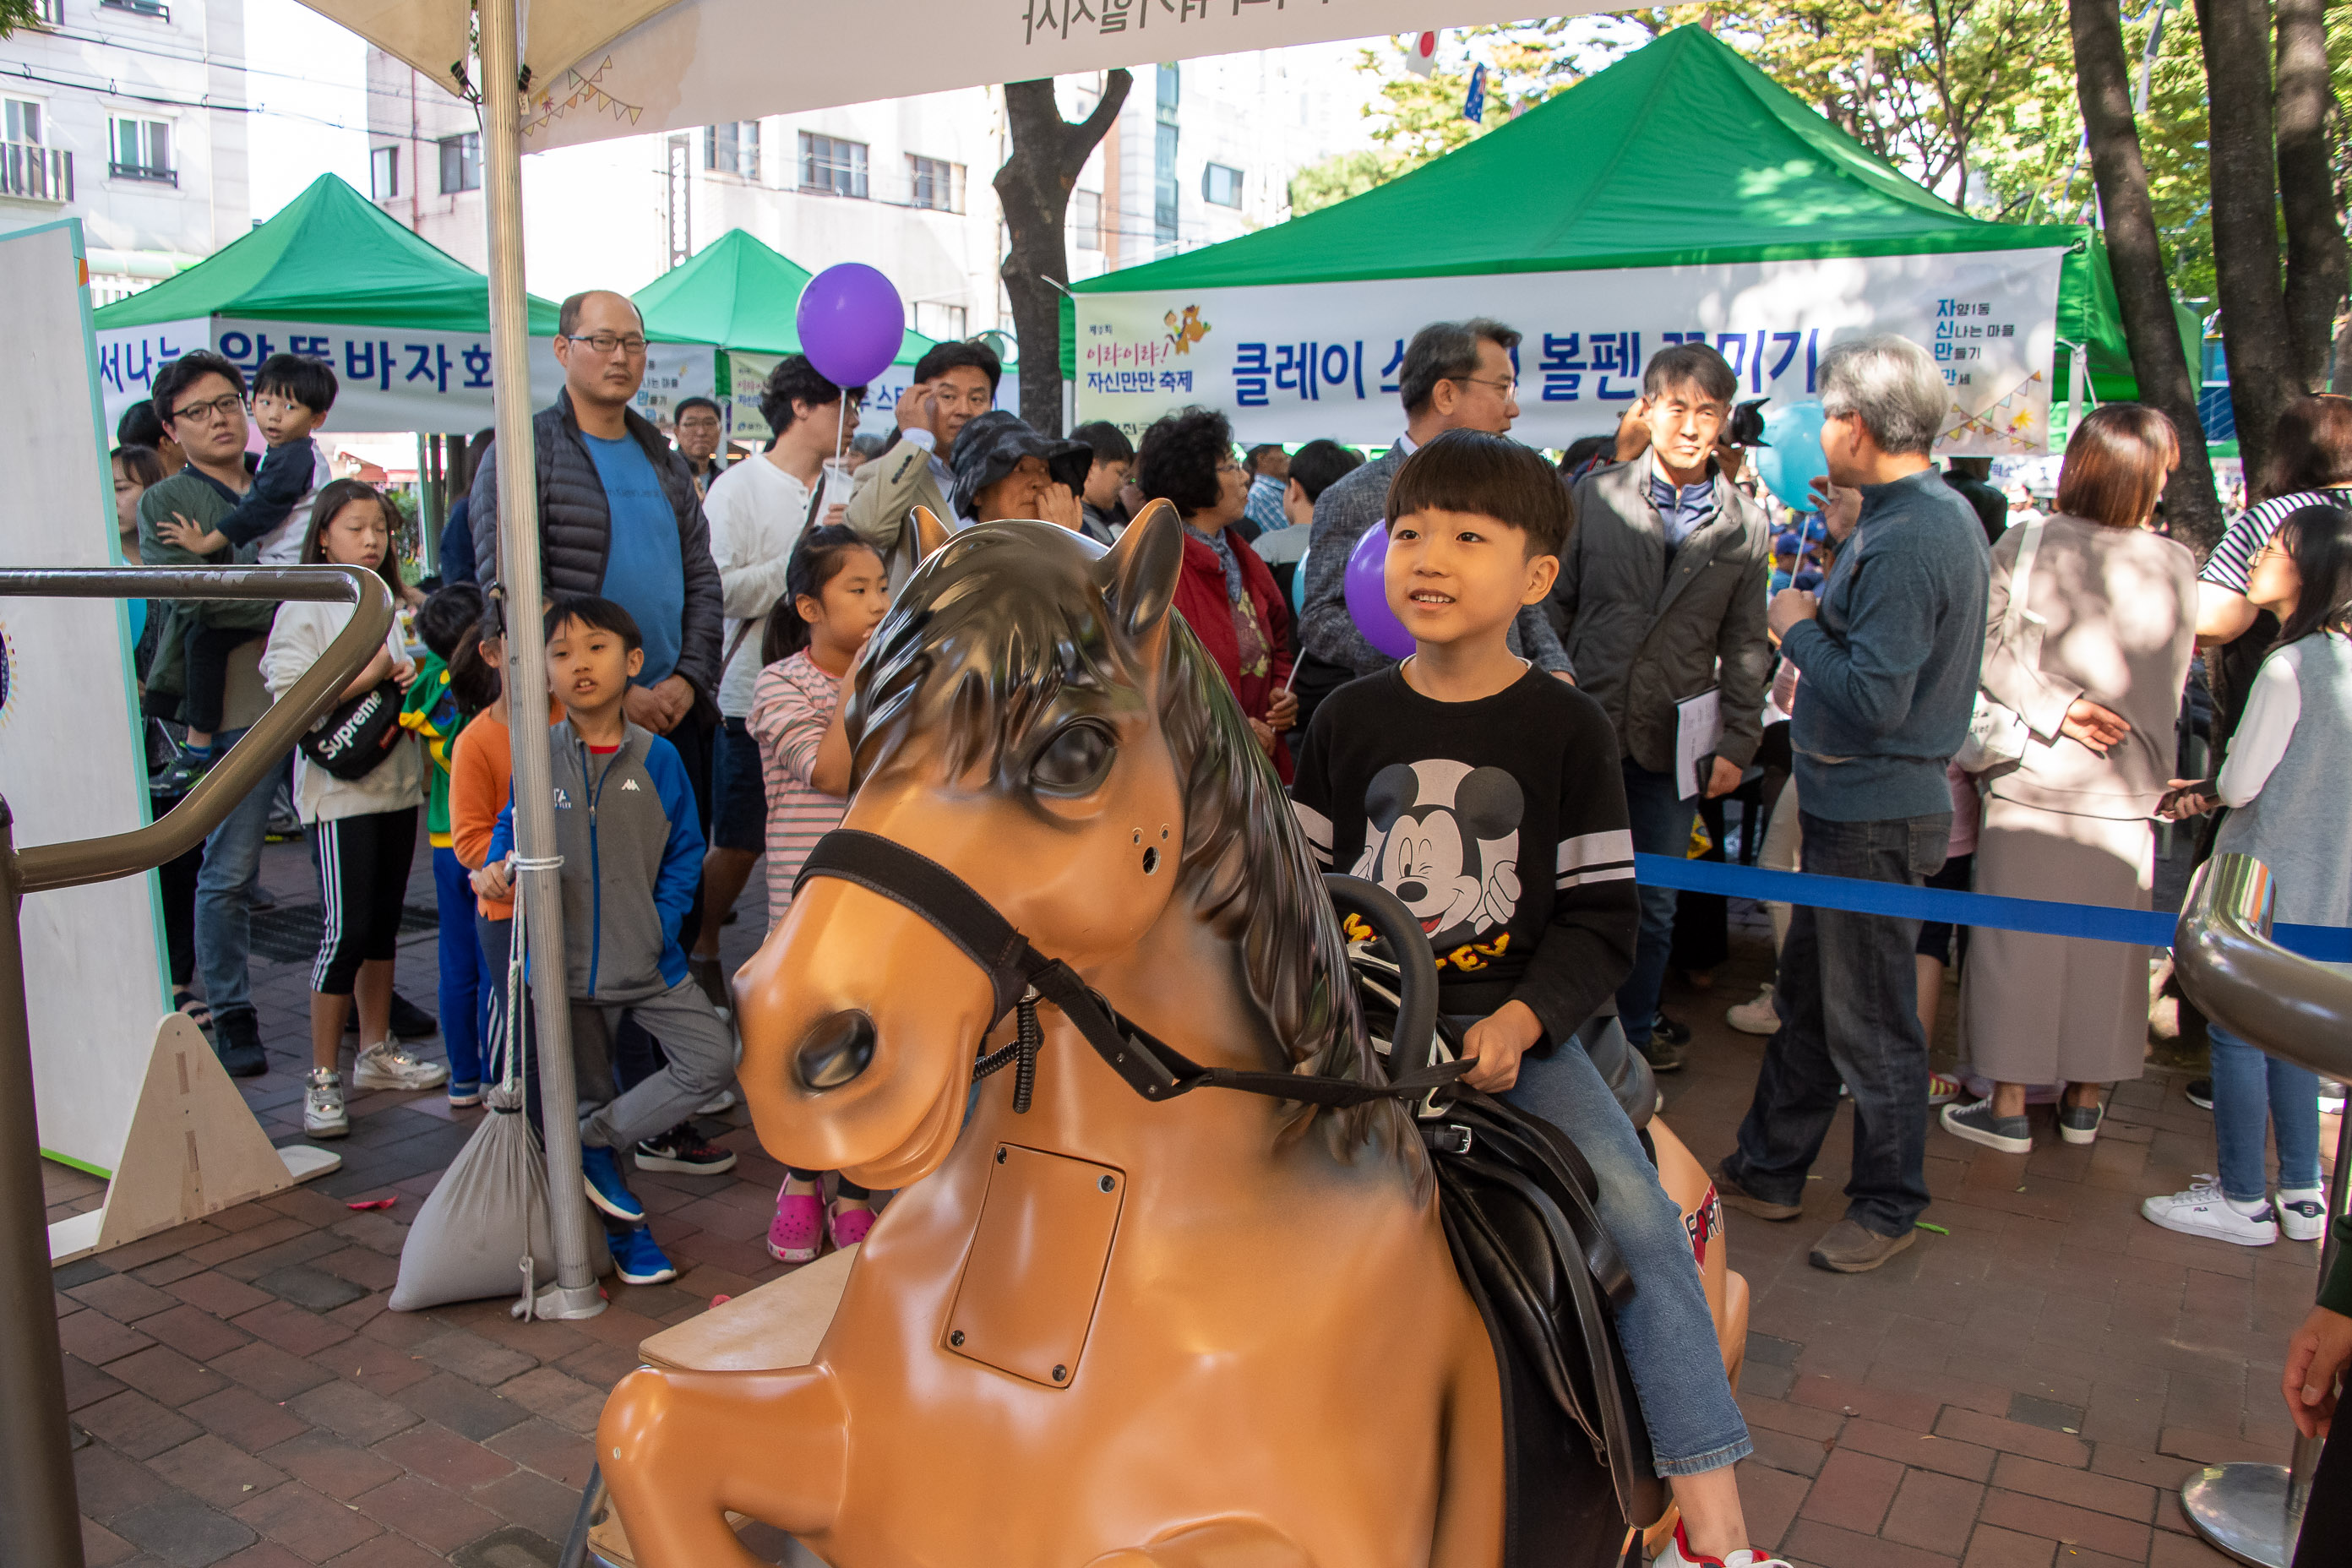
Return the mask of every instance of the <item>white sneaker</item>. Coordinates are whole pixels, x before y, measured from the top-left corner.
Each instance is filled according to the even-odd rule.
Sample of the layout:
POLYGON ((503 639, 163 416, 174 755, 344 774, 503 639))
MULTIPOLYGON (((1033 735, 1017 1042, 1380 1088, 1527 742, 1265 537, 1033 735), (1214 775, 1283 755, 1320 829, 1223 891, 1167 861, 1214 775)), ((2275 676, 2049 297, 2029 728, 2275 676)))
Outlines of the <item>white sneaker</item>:
POLYGON ((2315 1188, 2297 1191, 2280 1189, 2275 1195, 2273 1206, 2282 1234, 2288 1239, 2297 1241, 2314 1241, 2321 1238, 2328 1228, 2325 1190, 2315 1188))
POLYGON ((2344 1111, 2347 1096, 2346 1085, 2336 1080, 2322 1078, 2319 1084, 2318 1108, 2322 1115, 2341 1115, 2344 1111))
POLYGON ((2156 1225, 2176 1232, 2227 1241, 2248 1247, 2273 1245, 2278 1237, 2274 1207, 2267 1203, 2256 1215, 2247 1215, 2231 1207, 2211 1173, 2200 1173, 2190 1189, 2175 1194, 2147 1198, 2142 1205, 2142 1215, 2156 1225))
POLYGON ((362 1049, 356 1058, 352 1081, 354 1089, 418 1090, 439 1087, 448 1080, 448 1069, 444 1063, 423 1061, 406 1047, 387 1040, 362 1049))
POLYGON ((1687 1546, 1683 1523, 1678 1519, 1674 1535, 1663 1552, 1652 1561, 1652 1568, 1791 1568, 1785 1560, 1748 1549, 1741 1549, 1720 1558, 1697 1553, 1687 1546))
POLYGON ((349 1129, 339 1073, 330 1069, 313 1068, 309 1072, 303 1110, 303 1125, 306 1135, 312 1138, 334 1138, 348 1135, 349 1129))
POLYGON ((1769 1036, 1777 1032, 1780 1025, 1774 1003, 1774 985, 1767 982, 1754 1000, 1732 1006, 1726 1014, 1727 1023, 1735 1029, 1749 1035, 1769 1036))

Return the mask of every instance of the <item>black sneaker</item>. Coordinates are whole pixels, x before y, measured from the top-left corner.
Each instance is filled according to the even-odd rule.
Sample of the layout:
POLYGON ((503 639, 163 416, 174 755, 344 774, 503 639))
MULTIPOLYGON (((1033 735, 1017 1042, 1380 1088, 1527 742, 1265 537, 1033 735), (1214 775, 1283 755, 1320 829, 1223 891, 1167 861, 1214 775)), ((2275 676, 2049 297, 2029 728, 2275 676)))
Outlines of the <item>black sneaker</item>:
POLYGON ((2087 1106, 2061 1106, 2058 1118, 2058 1128, 2063 1140, 2069 1144, 2085 1145, 2095 1142, 2104 1117, 2104 1104, 2096 1103, 2087 1106))
POLYGON ((235 1009, 217 1015, 215 1019, 215 1047, 225 1070, 235 1079, 257 1077, 267 1073, 268 1064, 258 1030, 257 1015, 252 1009, 235 1009))
POLYGON ((2213 1105, 2212 1080, 2209 1078, 2200 1078, 2189 1081, 2186 1088, 2186 1098, 2194 1105, 2210 1112, 2213 1105))
POLYGON ((1687 1045, 1692 1037, 1689 1028, 1673 1020, 1661 1010, 1653 1019, 1653 1041, 1662 1039, 1676 1047, 1687 1045))
POLYGON ((2029 1120, 2026 1116, 2001 1117, 1994 1114, 1990 1098, 1967 1103, 1948 1103, 1940 1110, 1940 1121, 1945 1130, 1966 1141, 2005 1152, 2019 1154, 2030 1152, 2032 1146, 2029 1120))
MULTIPOLYGON (((1661 1029, 1648 1043, 1637 1047, 1654 1075, 1680 1071, 1685 1065, 1685 1058, 1682 1043, 1661 1029)), ((1682 1031, 1682 1040, 1687 1040, 1687 1031, 1682 1031)))
MULTIPOLYGON (((391 1037, 402 1040, 412 1040, 433 1037, 438 1031, 437 1020, 395 992, 390 1007, 389 1023, 391 1037)), ((359 1027, 357 1008, 348 1009, 344 1034, 356 1035, 359 1027)))
POLYGON ((638 1142, 634 1154, 639 1170, 714 1176, 732 1170, 738 1162, 736 1153, 706 1142, 688 1121, 654 1139, 638 1142))
POLYGON ((173 796, 184 795, 209 772, 214 760, 209 752, 183 751, 170 764, 151 776, 148 785, 152 794, 173 796))

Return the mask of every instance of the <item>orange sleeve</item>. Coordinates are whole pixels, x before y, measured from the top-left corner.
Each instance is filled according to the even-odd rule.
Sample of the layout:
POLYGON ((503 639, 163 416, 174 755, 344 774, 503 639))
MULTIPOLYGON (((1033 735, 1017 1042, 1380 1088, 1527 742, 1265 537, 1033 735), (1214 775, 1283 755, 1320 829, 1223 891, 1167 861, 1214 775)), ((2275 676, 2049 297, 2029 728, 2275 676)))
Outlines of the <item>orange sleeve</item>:
POLYGON ((496 822, 509 795, 509 736, 505 728, 484 717, 478 717, 459 736, 451 770, 449 797, 452 846, 459 860, 469 869, 478 869, 484 863, 496 822))

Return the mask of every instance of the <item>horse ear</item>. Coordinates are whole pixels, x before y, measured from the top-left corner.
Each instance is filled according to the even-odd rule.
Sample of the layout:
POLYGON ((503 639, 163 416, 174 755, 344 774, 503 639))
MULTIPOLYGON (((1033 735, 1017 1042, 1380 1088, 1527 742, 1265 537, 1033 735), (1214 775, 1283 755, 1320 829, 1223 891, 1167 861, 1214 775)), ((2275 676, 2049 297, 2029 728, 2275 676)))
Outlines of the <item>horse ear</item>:
POLYGON ((911 520, 917 534, 918 549, 918 563, 928 560, 949 542, 950 531, 929 508, 918 505, 912 509, 911 520))
POLYGON ((1152 500, 1094 566, 1095 577, 1117 612, 1121 631, 1131 639, 1146 634, 1163 618, 1171 607, 1183 559, 1183 526, 1175 508, 1165 498, 1152 500))

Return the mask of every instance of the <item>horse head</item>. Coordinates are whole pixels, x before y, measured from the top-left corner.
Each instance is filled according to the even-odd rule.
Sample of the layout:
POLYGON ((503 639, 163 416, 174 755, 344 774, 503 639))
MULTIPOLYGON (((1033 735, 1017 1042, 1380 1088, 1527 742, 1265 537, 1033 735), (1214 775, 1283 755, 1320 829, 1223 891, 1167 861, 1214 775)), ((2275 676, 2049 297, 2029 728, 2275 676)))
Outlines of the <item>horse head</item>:
MULTIPOLYGON (((1370 1070, 1339 932, 1279 786, 1217 669, 1171 608, 1183 553, 1182 523, 1170 505, 1155 501, 1109 550, 1047 522, 1008 521, 964 530, 924 562, 873 637, 844 697, 856 783, 843 826, 892 840, 954 871, 1042 952, 1089 975, 1131 956, 1155 930, 1206 935, 1264 1022, 1265 1066, 1346 1072, 1370 1070)), ((841 1169, 869 1187, 902 1186, 939 1166, 961 1131, 976 1049, 998 1019, 999 999, 982 968, 919 914, 852 881, 812 877, 736 984, 745 1052, 740 1079, 764 1144, 801 1168, 841 1169)), ((1349 1152, 1380 1129, 1393 1150, 1408 1142, 1392 1107, 1320 1114, 1334 1146, 1349 1152)))

